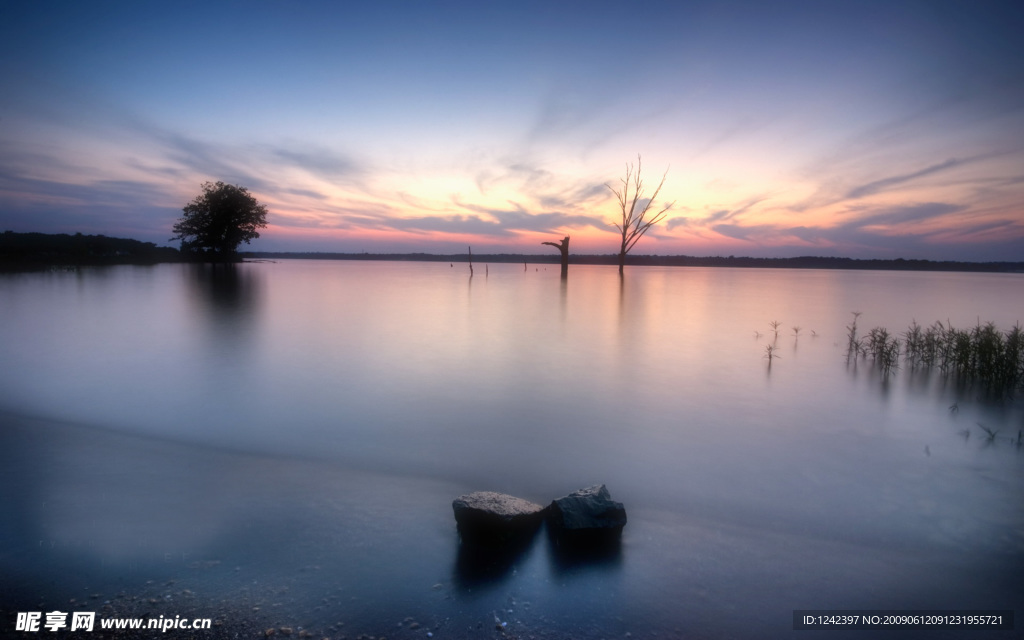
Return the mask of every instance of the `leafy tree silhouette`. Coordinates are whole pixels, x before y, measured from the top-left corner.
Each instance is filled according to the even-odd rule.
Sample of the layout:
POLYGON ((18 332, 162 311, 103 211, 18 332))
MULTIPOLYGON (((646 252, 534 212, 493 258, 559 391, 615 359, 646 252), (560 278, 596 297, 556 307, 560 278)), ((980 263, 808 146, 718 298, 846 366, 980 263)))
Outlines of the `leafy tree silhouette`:
POLYGON ((196 259, 224 262, 237 261, 237 247, 242 242, 248 243, 259 236, 257 229, 265 227, 267 211, 265 205, 260 204, 245 188, 219 182, 207 182, 202 185, 203 192, 183 208, 184 216, 172 227, 176 235, 170 240, 181 240, 181 253, 196 259))

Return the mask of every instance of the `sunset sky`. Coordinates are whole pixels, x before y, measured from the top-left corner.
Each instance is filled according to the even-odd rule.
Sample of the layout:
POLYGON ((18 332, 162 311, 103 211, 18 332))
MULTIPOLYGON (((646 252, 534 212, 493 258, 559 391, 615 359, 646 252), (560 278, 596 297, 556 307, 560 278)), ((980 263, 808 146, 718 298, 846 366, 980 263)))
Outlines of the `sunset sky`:
POLYGON ((170 244, 171 227, 206 180, 246 186, 269 209, 268 228, 247 249, 273 251, 410 252, 553 253, 539 243, 571 235, 573 253, 615 253, 616 203, 610 189, 639 154, 651 189, 668 172, 660 200, 676 204, 634 251, 647 254, 887 257, 1024 261, 1024 3, 922 1, 678 2, 135 2, 0 2, 0 230, 99 233, 170 244))

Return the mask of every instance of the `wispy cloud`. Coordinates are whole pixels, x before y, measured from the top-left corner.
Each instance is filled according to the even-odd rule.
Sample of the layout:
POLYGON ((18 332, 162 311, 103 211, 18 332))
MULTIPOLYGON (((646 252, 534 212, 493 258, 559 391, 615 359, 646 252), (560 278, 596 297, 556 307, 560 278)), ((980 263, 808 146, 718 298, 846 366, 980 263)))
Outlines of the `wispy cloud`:
POLYGON ((162 185, 141 181, 117 180, 96 181, 88 184, 77 184, 58 181, 20 178, 12 185, 0 177, 0 228, 21 231, 65 232, 77 231, 112 235, 119 234, 161 243, 166 242, 171 225, 181 212, 180 208, 159 204, 174 201, 172 197, 162 185))
POLYGON ((952 158, 945 161, 914 172, 896 175, 881 179, 875 180, 851 189, 845 194, 845 199, 856 199, 882 192, 901 185, 972 163, 983 157, 960 159, 952 158))
POLYGON ((706 216, 701 222, 708 225, 718 222, 734 220, 742 216, 760 203, 768 199, 768 196, 762 195, 757 195, 741 203, 738 207, 731 209, 720 209, 706 216))
POLYGON ((610 199, 611 195, 603 181, 596 178, 583 178, 549 170, 541 163, 521 157, 501 159, 475 174, 475 182, 482 195, 486 195, 493 190, 500 188, 516 192, 524 201, 535 202, 543 209, 577 209, 603 202, 610 199))
POLYGON ((522 206, 516 205, 507 209, 501 209, 464 202, 455 201, 457 208, 473 213, 405 217, 378 221, 384 226, 401 230, 446 231, 461 233, 477 233, 490 236, 507 236, 523 232, 552 232, 568 228, 578 228, 589 227, 606 230, 607 226, 601 218, 587 215, 556 212, 531 213, 522 206))
POLYGON ((269 148, 268 153, 272 159, 283 161, 287 165, 291 165, 304 170, 315 176, 329 180, 349 179, 364 176, 366 172, 364 168, 351 158, 328 149, 314 148, 288 147, 290 148, 269 148))
POLYGON ((930 202, 885 208, 866 215, 860 216, 835 227, 841 229, 860 229, 880 226, 891 227, 913 223, 923 223, 940 219, 965 210, 965 205, 935 202, 930 202))
POLYGON ((1000 218, 979 220, 974 223, 965 223, 962 218, 967 212, 966 205, 940 202, 929 202, 877 208, 870 207, 851 213, 849 218, 830 226, 789 225, 784 222, 753 224, 720 223, 709 225, 712 231, 722 237, 743 242, 755 254, 770 246, 793 255, 871 255, 877 257, 926 257, 954 259, 974 243, 990 243, 1003 253, 990 259, 1009 259, 1014 245, 1020 246, 1020 238, 1024 237, 1024 219, 1000 218))
POLYGON ((599 217, 577 214, 569 214, 558 212, 531 213, 522 208, 504 210, 492 209, 486 209, 470 205, 462 205, 469 209, 486 212, 490 216, 504 229, 519 231, 547 232, 565 228, 574 228, 591 227, 601 229, 607 228, 604 221, 599 217))
POLYGON ((769 237, 779 235, 780 229, 772 225, 746 225, 724 224, 711 225, 711 229, 715 232, 726 237, 741 240, 747 240, 752 241, 758 239, 765 239, 769 237))

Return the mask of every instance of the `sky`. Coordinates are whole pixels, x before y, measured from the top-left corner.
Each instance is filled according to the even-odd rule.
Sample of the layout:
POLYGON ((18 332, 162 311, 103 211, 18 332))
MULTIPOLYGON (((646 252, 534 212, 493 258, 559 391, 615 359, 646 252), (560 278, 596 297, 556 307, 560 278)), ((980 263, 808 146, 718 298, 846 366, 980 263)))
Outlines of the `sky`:
POLYGON ((103 234, 177 246, 171 227, 208 180, 243 186, 268 208, 268 225, 246 250, 463 253, 553 253, 539 243, 571 236, 571 253, 609 254, 618 252, 616 189, 629 164, 639 165, 648 197, 665 177, 655 208, 671 207, 632 251, 641 254, 1024 260, 1024 3, 1014 1, 602 2, 120 2, 43 2, 0 0, 0 231, 103 234))

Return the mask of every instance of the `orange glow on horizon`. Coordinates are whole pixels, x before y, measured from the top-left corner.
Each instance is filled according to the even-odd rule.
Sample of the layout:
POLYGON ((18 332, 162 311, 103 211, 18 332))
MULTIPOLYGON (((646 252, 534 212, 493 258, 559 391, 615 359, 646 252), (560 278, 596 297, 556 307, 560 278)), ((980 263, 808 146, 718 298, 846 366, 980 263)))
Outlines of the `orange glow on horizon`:
MULTIPOLYGON (((873 180, 871 175, 827 184, 793 174, 756 174, 749 158, 738 176, 727 167, 688 169, 672 167, 655 207, 675 200, 667 215, 632 249, 635 254, 684 255, 766 255, 776 249, 790 255, 857 254, 871 248, 871 238, 884 239, 876 253, 892 252, 890 239, 905 238, 921 247, 1006 241, 1007 233, 1020 235, 1019 215, 1011 202, 970 213, 970 190, 955 181, 929 181, 904 185, 898 180, 873 180)), ((285 240, 289 250, 336 251, 459 253, 467 246, 481 253, 544 254, 555 250, 542 244, 569 235, 574 254, 617 254, 620 238, 613 224, 621 216, 613 197, 590 190, 578 198, 565 196, 574 192, 566 186, 594 183, 546 167, 539 185, 516 175, 482 174, 478 177, 448 167, 413 175, 381 174, 362 184, 332 185, 319 181, 297 181, 292 189, 267 198, 273 222, 264 232, 267 244, 285 240)))

